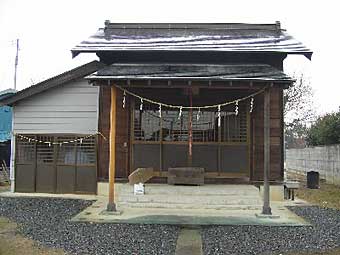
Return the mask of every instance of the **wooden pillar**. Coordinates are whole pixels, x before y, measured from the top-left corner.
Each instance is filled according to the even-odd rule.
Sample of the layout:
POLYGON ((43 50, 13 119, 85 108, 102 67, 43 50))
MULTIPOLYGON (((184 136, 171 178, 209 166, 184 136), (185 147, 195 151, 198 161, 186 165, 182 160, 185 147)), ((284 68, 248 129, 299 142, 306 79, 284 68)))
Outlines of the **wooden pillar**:
POLYGON ((270 200, 269 192, 270 187, 269 185, 270 163, 270 90, 268 87, 264 92, 264 189, 263 198, 264 202, 263 205, 262 214, 269 215, 271 215, 270 200))
POLYGON ((115 86, 111 86, 111 98, 110 119, 110 130, 109 151, 109 199, 107 207, 107 211, 116 211, 116 206, 114 198, 114 184, 115 176, 115 155, 116 149, 115 151, 116 131, 116 102, 117 90, 115 86))

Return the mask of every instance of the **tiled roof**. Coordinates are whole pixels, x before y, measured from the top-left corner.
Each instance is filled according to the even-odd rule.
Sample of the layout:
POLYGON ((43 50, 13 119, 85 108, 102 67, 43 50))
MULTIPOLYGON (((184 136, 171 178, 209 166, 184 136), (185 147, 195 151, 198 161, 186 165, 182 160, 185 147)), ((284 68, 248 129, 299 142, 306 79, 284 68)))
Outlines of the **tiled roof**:
POLYGON ((83 52, 120 51, 213 51, 236 52, 277 52, 291 54, 302 54, 309 58, 311 57, 312 51, 295 39, 280 27, 280 23, 270 24, 221 23, 213 24, 205 23, 201 24, 189 23, 191 24, 175 23, 168 24, 164 23, 125 23, 127 24, 105 22, 105 28, 100 28, 96 33, 80 43, 72 49, 73 57, 83 52))
POLYGON ((189 80, 241 80, 264 81, 271 81, 290 82, 293 80, 281 71, 269 65, 263 64, 227 64, 223 65, 201 64, 150 64, 113 64, 99 70, 95 73, 87 77, 88 79, 93 80, 107 79, 118 80, 125 80, 129 79, 134 80, 148 80, 166 79, 189 80))

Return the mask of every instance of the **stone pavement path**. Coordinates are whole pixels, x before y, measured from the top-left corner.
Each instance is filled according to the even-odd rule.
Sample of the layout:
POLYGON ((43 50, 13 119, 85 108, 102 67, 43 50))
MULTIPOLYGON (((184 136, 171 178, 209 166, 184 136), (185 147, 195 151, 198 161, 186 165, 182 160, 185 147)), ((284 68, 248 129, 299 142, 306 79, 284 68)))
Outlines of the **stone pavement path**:
POLYGON ((191 227, 183 227, 180 231, 178 236, 176 248, 175 255, 189 255, 187 254, 196 255, 201 255, 203 254, 202 249, 202 243, 201 232, 199 227, 189 228, 191 227))

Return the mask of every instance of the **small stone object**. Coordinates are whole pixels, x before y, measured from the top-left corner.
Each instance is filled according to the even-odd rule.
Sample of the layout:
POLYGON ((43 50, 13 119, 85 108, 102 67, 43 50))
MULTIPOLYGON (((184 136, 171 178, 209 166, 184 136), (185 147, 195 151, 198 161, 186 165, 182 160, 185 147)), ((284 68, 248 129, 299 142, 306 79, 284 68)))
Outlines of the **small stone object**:
POLYGON ((168 171, 168 184, 173 184, 171 185, 177 184, 198 185, 203 185, 204 183, 204 168, 194 167, 180 167, 176 168, 169 168, 168 171))
POLYGON ((295 190, 299 189, 300 183, 297 181, 286 181, 284 184, 284 193, 285 199, 292 199, 294 202, 295 198, 295 190))
POLYGON ((143 183, 137 183, 139 184, 134 184, 134 195, 144 195, 145 193, 145 188, 143 183))

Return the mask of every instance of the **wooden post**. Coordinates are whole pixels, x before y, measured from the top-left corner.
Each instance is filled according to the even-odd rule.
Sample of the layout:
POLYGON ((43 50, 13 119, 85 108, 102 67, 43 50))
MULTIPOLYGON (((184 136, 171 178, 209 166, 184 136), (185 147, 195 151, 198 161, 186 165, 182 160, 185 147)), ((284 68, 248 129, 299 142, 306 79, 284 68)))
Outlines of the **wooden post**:
POLYGON ((111 86, 111 99, 110 120, 110 131, 109 150, 110 148, 109 155, 110 155, 109 162, 109 199, 107 207, 107 211, 116 211, 116 205, 114 199, 114 190, 115 168, 115 151, 116 129, 116 98, 117 90, 115 86, 111 86))
POLYGON ((270 162, 270 90, 268 87, 264 92, 264 191, 263 198, 264 202, 263 207, 262 214, 269 215, 271 215, 270 200, 269 192, 270 194, 269 188, 270 190, 269 184, 270 162))

